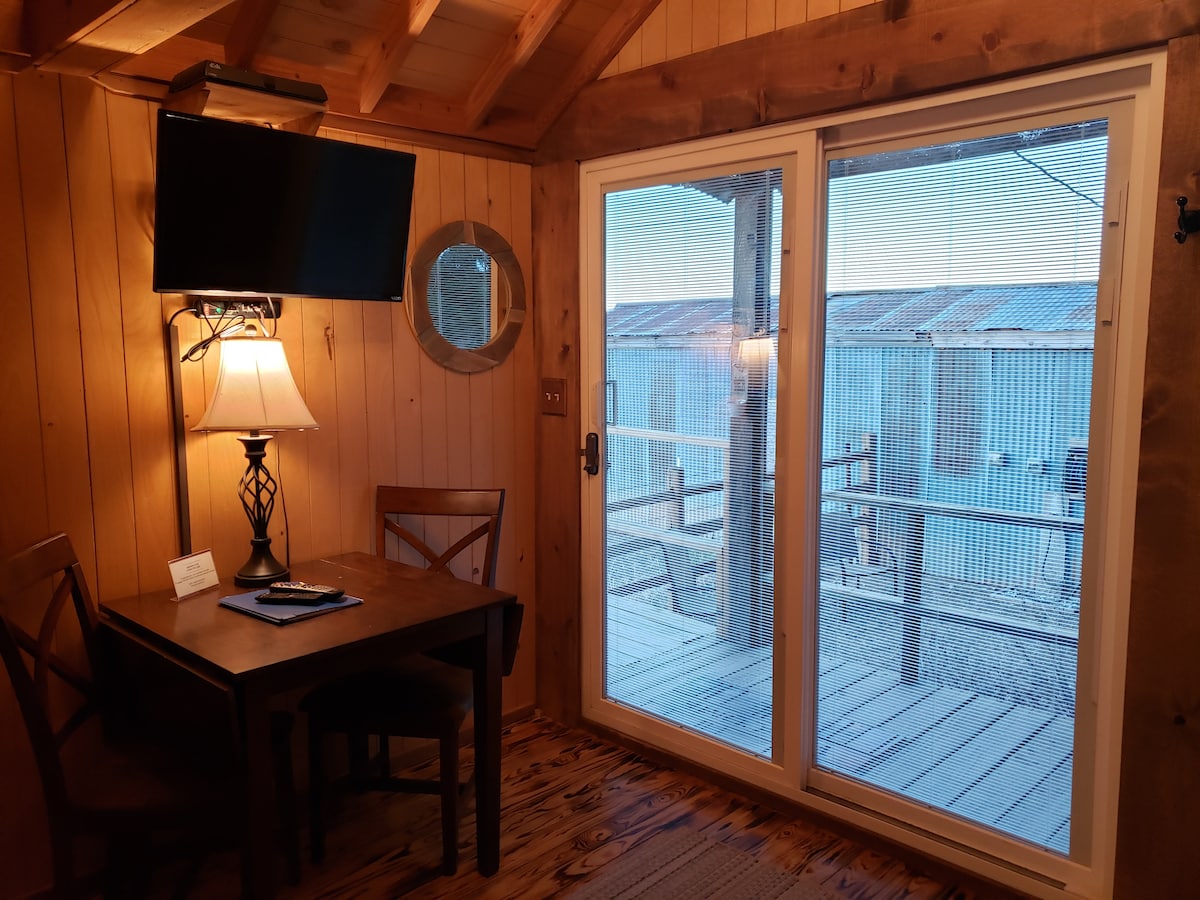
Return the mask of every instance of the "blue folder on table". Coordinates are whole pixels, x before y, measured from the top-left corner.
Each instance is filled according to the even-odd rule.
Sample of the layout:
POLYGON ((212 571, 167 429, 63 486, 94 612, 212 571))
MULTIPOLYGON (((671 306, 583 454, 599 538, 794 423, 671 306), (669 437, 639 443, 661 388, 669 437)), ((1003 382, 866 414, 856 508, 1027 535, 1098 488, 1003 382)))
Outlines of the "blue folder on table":
POLYGON ((245 593, 232 595, 219 599, 219 605, 278 625, 282 625, 361 604, 363 599, 344 595, 338 600, 315 605, 297 604, 293 605, 281 604, 265 604, 257 601, 255 597, 264 592, 265 587, 245 593))

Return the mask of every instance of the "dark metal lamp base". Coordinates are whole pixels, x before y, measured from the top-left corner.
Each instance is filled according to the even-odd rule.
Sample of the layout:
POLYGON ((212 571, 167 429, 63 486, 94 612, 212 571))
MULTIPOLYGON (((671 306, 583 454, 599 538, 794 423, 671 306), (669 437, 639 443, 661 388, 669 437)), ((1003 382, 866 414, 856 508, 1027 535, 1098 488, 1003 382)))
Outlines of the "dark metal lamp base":
POLYGON ((270 550, 270 539, 251 539, 252 551, 250 557, 234 577, 234 584, 245 587, 268 587, 272 582, 288 580, 290 572, 288 568, 274 558, 270 550))

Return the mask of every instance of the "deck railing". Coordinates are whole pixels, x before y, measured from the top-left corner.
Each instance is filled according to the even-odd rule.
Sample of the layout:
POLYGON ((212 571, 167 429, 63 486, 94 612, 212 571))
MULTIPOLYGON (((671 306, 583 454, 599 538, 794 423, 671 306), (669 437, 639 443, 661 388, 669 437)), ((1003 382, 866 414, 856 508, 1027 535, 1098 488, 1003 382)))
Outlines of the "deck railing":
MULTIPOLYGON (((899 590, 892 594, 833 578, 821 577, 821 594, 868 614, 899 614, 902 632, 900 670, 905 681, 915 681, 919 672, 922 622, 953 624, 1060 647, 1077 645, 1076 630, 1049 622, 1039 622, 979 609, 954 609, 926 598, 924 563, 926 522, 931 517, 1079 534, 1085 523, 1079 517, 994 509, 878 493, 875 475, 878 471, 876 436, 864 433, 860 448, 821 461, 823 470, 846 466, 845 488, 822 490, 822 504, 838 503, 860 510, 855 526, 862 537, 859 547, 882 546, 895 558, 899 590), (894 549, 880 542, 877 526, 879 512, 895 514, 904 520, 904 538, 894 549), (849 474, 852 467, 859 467, 854 478, 849 474)), ((620 594, 634 594, 653 587, 669 587, 672 607, 678 609, 680 594, 695 587, 694 571, 679 568, 681 550, 711 554, 710 571, 725 547, 724 522, 720 517, 688 522, 684 507, 688 499, 722 493, 726 487, 720 480, 688 485, 682 467, 669 469, 666 489, 649 494, 615 500, 607 504, 609 531, 627 538, 609 548, 612 555, 659 547, 664 569, 615 588, 620 594), (634 522, 621 519, 619 513, 658 507, 654 521, 634 522)), ((647 429, 620 428, 621 435, 651 440, 719 447, 728 445, 720 440, 647 429)), ((774 512, 773 474, 765 487, 768 511, 774 512)), ((864 548, 863 564, 876 562, 864 548)), ((717 597, 718 606, 728 602, 728 596, 717 597)), ((773 538, 764 544, 773 553, 773 538)))

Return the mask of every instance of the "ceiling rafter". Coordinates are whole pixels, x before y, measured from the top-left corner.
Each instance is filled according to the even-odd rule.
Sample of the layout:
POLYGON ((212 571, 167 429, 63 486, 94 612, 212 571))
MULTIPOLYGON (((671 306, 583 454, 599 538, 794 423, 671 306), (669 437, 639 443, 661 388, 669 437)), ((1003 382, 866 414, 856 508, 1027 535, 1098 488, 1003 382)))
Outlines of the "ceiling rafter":
POLYGON ((624 0, 605 22, 567 76, 559 84, 558 88, 543 104, 537 114, 534 129, 535 139, 540 139, 585 86, 596 80, 647 18, 660 5, 660 0, 624 0))
POLYGON ((241 0, 239 11, 226 39, 224 47, 226 64, 241 68, 251 68, 267 31, 270 22, 279 4, 279 0, 241 0))
POLYGON ((440 0, 409 0, 408 4, 387 24, 382 40, 376 45, 366 60, 362 71, 359 104, 360 112, 369 113, 375 109, 388 85, 395 67, 408 53, 415 44, 439 5, 440 0))
POLYGON ((148 96, 200 62, 213 60, 262 75, 321 84, 328 96, 323 113, 346 126, 386 130, 389 135, 422 135, 431 145, 481 148, 505 158, 527 158, 587 87, 603 71, 660 0, 443 0, 378 0, 359 7, 358 0, 322 0, 319 13, 309 0, 0 0, 0 70, 40 67, 47 71, 106 78, 105 85, 148 96), (46 48, 39 58, 30 58, 26 34, 32 32, 46 48))
POLYGON ((103 71, 131 55, 144 53, 229 4, 232 0, 190 0, 186 3, 169 0, 28 0, 24 6, 24 27, 32 62, 50 71, 91 75, 103 71))
POLYGON ((570 7, 574 0, 535 0, 499 51, 491 60, 472 89, 465 103, 466 124, 469 129, 478 128, 484 121, 512 77, 522 69, 570 7))
POLYGON ((53 55, 54 51, 82 38, 114 16, 118 15, 127 4, 121 0, 88 0, 82 3, 76 3, 71 0, 47 0, 43 2, 31 2, 27 0, 24 5, 22 26, 26 43, 34 63, 40 64, 53 55))

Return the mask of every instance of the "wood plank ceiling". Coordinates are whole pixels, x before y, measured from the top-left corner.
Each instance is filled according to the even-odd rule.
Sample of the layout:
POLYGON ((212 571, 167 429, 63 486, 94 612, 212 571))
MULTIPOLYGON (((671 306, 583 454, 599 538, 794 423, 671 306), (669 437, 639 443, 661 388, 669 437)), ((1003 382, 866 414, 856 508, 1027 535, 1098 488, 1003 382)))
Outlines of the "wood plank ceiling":
POLYGON ((603 70, 660 0, 22 0, 0 0, 0 68, 16 73, 29 67, 91 77, 141 95, 162 97, 174 75, 207 59, 270 76, 320 84, 328 94, 326 123, 359 130, 398 129, 531 151, 573 98, 603 70))

